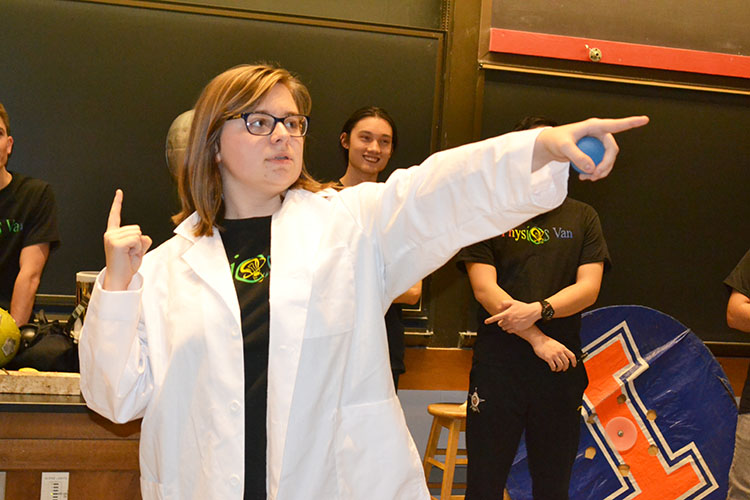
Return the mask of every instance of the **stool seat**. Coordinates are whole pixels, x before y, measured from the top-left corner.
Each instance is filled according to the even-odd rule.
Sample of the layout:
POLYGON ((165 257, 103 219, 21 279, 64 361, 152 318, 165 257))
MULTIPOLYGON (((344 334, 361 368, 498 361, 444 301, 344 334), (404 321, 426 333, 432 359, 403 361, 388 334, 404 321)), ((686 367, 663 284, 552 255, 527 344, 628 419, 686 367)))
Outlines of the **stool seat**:
POLYGON ((466 417, 467 403, 460 404, 450 403, 436 403, 428 405, 428 413, 436 417, 440 417, 456 419, 465 419, 466 417))

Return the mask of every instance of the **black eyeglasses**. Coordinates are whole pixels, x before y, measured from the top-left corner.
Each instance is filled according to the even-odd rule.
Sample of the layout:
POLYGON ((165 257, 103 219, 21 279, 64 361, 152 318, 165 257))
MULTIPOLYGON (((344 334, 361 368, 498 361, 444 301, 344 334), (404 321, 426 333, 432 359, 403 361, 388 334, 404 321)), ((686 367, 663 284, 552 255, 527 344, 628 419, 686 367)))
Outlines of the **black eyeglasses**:
POLYGON ((281 118, 262 112, 249 112, 232 116, 230 119, 242 118, 245 122, 246 128, 250 134, 260 136, 268 136, 272 133, 278 123, 282 123, 284 127, 290 136, 297 137, 305 136, 308 130, 310 118, 304 115, 291 115, 281 118))

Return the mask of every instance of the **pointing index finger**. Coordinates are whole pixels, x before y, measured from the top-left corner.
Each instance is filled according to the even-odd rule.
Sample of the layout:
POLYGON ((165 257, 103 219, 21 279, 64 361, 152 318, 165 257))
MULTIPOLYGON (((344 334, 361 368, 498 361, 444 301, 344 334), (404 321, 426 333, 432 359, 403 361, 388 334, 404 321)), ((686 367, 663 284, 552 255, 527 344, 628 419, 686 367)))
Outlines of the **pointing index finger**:
POLYGON ((648 116, 631 116, 626 118, 614 119, 602 119, 595 122, 592 128, 595 130, 589 131, 601 134, 611 133, 612 134, 621 132, 646 125, 649 121, 648 116))
POLYGON ((117 229, 120 227, 121 219, 121 210, 122 206, 123 194, 122 190, 117 189, 112 203, 108 218, 107 225, 107 230, 117 229))

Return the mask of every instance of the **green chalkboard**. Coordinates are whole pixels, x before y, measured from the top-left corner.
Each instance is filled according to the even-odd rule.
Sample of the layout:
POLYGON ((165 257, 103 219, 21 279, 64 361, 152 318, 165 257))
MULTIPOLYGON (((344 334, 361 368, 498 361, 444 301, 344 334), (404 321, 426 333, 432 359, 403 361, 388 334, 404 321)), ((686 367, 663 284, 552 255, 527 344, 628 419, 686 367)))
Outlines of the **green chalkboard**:
POLYGON ((328 22, 322 25, 280 16, 272 21, 238 16, 236 11, 213 10, 211 14, 60 0, 3 0, 0 27, 4 55, 0 96, 11 116, 15 148, 8 167, 51 182, 58 200, 63 244, 49 261, 39 292, 64 295, 74 293, 76 271, 102 268, 104 262, 101 237, 114 190, 119 187, 125 191, 124 223, 139 223, 157 244, 171 236, 170 216, 177 208, 174 190, 164 159, 165 136, 172 119, 193 105, 202 87, 216 74, 237 64, 264 61, 276 62, 298 74, 309 87, 313 98, 312 129, 307 141, 306 161, 313 174, 326 179, 337 178, 345 168, 337 147, 340 127, 352 110, 364 105, 377 105, 391 110, 400 130, 400 147, 389 168, 404 167, 420 161, 431 153, 434 110, 443 36, 431 31, 359 29, 355 23, 344 26, 328 22))

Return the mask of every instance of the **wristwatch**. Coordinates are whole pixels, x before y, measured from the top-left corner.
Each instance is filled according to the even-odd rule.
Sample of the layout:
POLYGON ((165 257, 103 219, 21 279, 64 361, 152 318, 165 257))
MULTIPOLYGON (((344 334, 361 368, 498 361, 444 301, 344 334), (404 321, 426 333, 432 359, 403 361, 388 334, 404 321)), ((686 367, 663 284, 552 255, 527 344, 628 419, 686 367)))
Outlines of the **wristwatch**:
POLYGON ((551 304, 545 300, 541 300, 538 302, 542 305, 541 317, 542 321, 547 322, 553 318, 555 312, 551 304))

